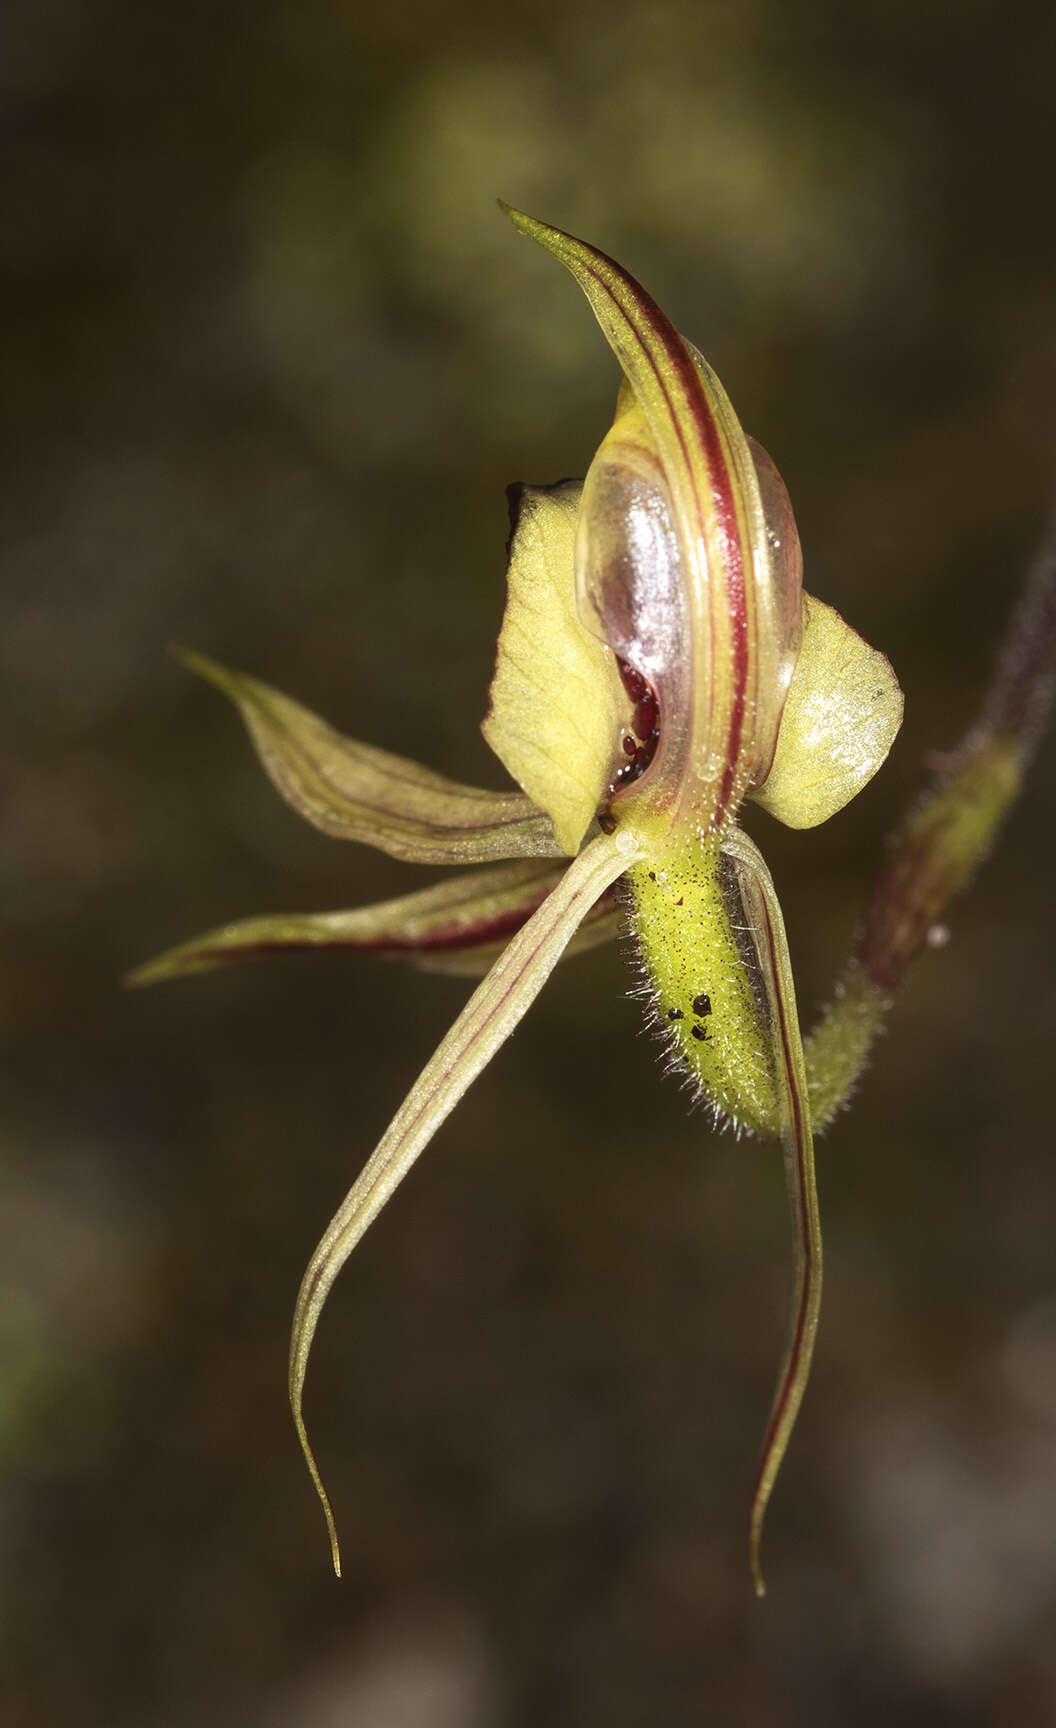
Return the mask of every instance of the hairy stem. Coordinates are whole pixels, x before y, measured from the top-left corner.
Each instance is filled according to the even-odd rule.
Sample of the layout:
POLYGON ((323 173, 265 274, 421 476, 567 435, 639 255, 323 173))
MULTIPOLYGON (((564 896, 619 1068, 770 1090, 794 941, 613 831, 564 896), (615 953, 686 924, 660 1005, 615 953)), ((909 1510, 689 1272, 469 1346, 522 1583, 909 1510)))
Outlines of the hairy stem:
POLYGON ((1056 516, 1054 512, 1001 646, 984 706, 961 744, 894 835, 870 899, 854 951, 830 1004, 805 1045, 812 1115, 816 1129, 824 1126, 846 1101, 865 1062, 868 1050, 912 958, 939 935, 940 922, 951 901, 969 882, 989 850, 1024 781, 1026 771, 1049 714, 1056 680, 1056 516))

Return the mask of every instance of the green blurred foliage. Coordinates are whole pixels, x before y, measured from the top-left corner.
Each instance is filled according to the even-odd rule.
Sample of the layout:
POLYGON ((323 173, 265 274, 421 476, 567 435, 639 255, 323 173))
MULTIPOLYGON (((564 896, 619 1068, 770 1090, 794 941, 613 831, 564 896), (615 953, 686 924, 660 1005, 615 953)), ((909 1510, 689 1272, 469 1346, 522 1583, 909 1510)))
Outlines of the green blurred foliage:
POLYGON ((413 1077, 385 1029, 412 992, 424 1061, 465 996, 465 984, 338 957, 293 959, 128 998, 121 971, 188 933, 245 912, 348 906, 428 879, 304 829, 273 797, 229 713, 165 659, 174 638, 246 667, 358 734, 470 780, 502 781, 478 735, 502 599, 505 483, 583 472, 613 406, 614 366, 571 284, 500 219, 496 195, 591 238, 631 268, 716 365, 747 427, 772 450, 796 503, 811 586, 891 655, 907 693, 907 723, 887 770, 840 819, 804 836, 755 823, 783 895, 804 1012, 829 988, 888 830, 933 750, 951 746, 970 718, 1051 492, 1056 434, 1051 7, 659 0, 501 10, 464 0, 144 7, 121 0, 8 0, 0 33, 5 163, 0 688, 6 701, 0 959, 5 1074, 0 1173, 0 1718, 12 1728, 539 1724, 1036 1724, 1056 1719, 1056 1206, 1049 1065, 1056 1030, 1051 857, 1056 799, 1050 743, 999 851, 954 919, 951 945, 919 964, 857 1100, 820 1149, 828 1288, 815 1376, 768 1527, 768 1601, 751 1601, 742 1524, 781 1339, 791 1256, 776 1152, 716 1137, 658 1072, 618 954, 570 962, 362 1247, 327 1311, 309 1385, 310 1420, 341 1522, 348 1577, 337 1586, 284 1404, 286 1334, 296 1281, 317 1234, 413 1077))

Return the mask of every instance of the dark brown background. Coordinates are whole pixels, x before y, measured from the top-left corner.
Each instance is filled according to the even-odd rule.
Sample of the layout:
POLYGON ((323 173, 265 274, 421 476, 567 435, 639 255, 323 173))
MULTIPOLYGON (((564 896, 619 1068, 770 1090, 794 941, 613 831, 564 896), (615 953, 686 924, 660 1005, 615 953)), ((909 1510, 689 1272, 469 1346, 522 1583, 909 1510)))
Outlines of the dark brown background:
POLYGON ((0 1715, 9 1727, 492 1728, 715 1724, 1044 1724, 1056 1719, 1056 1177, 1052 1165, 1054 765, 1050 741, 998 852, 953 920, 952 944, 919 965, 855 1104, 820 1149, 828 1292, 813 1384, 769 1520, 766 1603, 750 1599, 743 1538, 747 1497, 782 1341, 791 1250, 777 1153, 714 1135, 658 1072, 616 953, 572 961, 456 1115, 356 1257, 325 1315, 309 1385, 309 1412, 342 1526, 347 1578, 336 1585, 285 1407, 285 1348, 294 1288, 320 1228, 464 997, 465 985, 338 958, 290 959, 130 997, 121 971, 198 928, 247 912, 349 906, 429 879, 301 826, 266 786, 230 712, 165 658, 173 638, 246 666, 355 732, 466 778, 502 782, 478 735, 502 597, 505 482, 582 472, 613 403, 615 368, 572 284, 497 214, 497 194, 600 243, 637 273, 711 360, 783 471, 798 511, 810 585, 891 654, 907 693, 907 722, 887 770, 854 807, 814 835, 753 821, 783 893, 805 1012, 826 993, 888 831, 933 749, 950 746, 970 718, 1052 488, 1056 431, 1052 8, 666 0, 501 10, 477 4, 147 5, 8 0, 2 29, 4 324, 2 970, 5 1069, 0 1209, 0 1715))

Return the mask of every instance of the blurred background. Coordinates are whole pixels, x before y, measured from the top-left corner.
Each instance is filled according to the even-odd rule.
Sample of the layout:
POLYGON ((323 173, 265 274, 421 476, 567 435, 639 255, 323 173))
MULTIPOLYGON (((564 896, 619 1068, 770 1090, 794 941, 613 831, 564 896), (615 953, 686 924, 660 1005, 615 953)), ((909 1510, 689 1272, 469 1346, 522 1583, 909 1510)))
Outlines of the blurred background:
POLYGON ((144 7, 122 0, 8 0, 0 27, 4 192, 2 664, 0 1314, 0 1717, 8 1727, 633 1728, 674 1723, 1042 1725, 1056 1721, 1056 1191, 1052 1138, 1055 751, 1049 739, 999 848, 952 919, 950 945, 918 963, 854 1105, 819 1148, 828 1286, 813 1382, 768 1520, 766 1602, 751 1599, 744 1544, 747 1501, 785 1330, 792 1252, 777 1150, 715 1135, 659 1070, 618 952, 569 961, 361 1247, 325 1313, 309 1377, 308 1414, 341 1526, 347 1577, 337 1585, 286 1407, 285 1358, 294 1290, 318 1233, 468 992, 466 983, 337 956, 278 959, 132 996, 121 973, 184 936, 243 913, 349 907, 432 879, 303 826, 265 783, 232 712, 166 658, 176 639, 263 676, 351 732, 473 782, 503 784, 478 734, 503 598, 505 483, 582 473, 611 414, 617 371, 577 291, 494 207, 498 195, 595 241, 631 268, 717 366, 747 427, 772 451, 797 506, 809 585, 891 655, 907 694, 906 724, 885 772, 843 815, 808 835, 750 820, 782 890, 805 1019, 827 995, 893 822, 970 720, 1049 501, 1056 464, 1055 18, 1050 5, 651 0, 496 9, 470 0, 144 7))

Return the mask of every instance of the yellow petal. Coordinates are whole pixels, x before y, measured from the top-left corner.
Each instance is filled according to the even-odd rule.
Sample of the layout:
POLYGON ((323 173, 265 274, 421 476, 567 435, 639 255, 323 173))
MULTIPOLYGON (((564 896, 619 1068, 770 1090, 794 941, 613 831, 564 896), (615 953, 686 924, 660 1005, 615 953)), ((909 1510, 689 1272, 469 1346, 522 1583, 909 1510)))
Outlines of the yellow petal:
POLYGON ((509 560, 507 602, 499 640, 488 714, 482 728, 486 740, 535 805, 550 817, 557 842, 568 855, 576 855, 587 827, 605 801, 618 763, 619 738, 630 712, 613 653, 586 631, 575 614, 573 562, 581 484, 565 481, 554 488, 522 488, 513 499, 516 516, 509 560))
POLYGON ((764 785, 753 795, 756 801, 789 827, 800 829, 815 826, 837 812, 864 786, 882 764, 902 723, 903 695, 886 656, 870 647, 831 607, 805 593, 803 638, 784 708, 772 769, 764 785))

